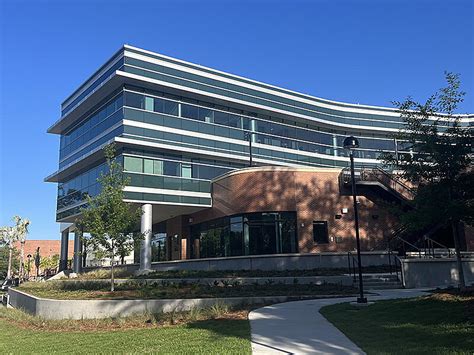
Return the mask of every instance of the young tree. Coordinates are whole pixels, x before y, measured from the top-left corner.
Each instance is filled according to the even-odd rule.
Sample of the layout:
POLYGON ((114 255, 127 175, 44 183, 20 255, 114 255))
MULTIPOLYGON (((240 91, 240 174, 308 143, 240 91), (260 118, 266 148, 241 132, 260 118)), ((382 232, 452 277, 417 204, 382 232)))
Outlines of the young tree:
POLYGON ((414 208, 403 212, 401 216, 402 222, 409 230, 419 231, 430 226, 442 225, 451 226, 455 246, 460 289, 465 289, 465 283, 460 251, 459 223, 464 222, 470 224, 474 223, 474 177, 472 165, 472 154, 473 132, 472 127, 461 126, 459 116, 454 114, 458 106, 463 100, 465 93, 460 90, 460 82, 458 74, 445 73, 447 85, 429 98, 425 103, 416 102, 410 96, 404 102, 394 102, 406 124, 404 128, 397 133, 396 138, 402 143, 405 153, 397 154, 384 153, 381 158, 385 165, 395 166, 402 171, 402 177, 416 185, 416 193, 413 203, 414 208))
POLYGON ((127 254, 133 251, 134 241, 142 238, 142 234, 135 232, 139 223, 141 213, 141 209, 137 208, 130 204, 123 201, 123 190, 126 184, 123 180, 122 169, 121 165, 116 161, 114 145, 109 145, 104 148, 104 153, 107 163, 108 171, 98 179, 102 188, 100 194, 92 198, 88 197, 87 208, 82 209, 82 218, 75 223, 84 231, 89 233, 88 242, 92 249, 98 253, 105 252, 105 255, 111 259, 111 291, 114 291, 114 265, 116 256, 121 256, 125 253, 127 254))

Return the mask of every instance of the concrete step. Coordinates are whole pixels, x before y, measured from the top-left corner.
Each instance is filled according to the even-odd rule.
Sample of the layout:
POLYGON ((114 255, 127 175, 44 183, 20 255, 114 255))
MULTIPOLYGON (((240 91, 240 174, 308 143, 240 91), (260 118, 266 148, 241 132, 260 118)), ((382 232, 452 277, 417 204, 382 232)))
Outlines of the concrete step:
MULTIPOLYGON (((386 273, 388 274, 364 274, 363 277, 364 288, 369 290, 380 289, 391 289, 402 288, 402 285, 396 274, 392 274, 386 273)), ((353 285, 358 288, 358 279, 356 276, 356 280, 353 285)))

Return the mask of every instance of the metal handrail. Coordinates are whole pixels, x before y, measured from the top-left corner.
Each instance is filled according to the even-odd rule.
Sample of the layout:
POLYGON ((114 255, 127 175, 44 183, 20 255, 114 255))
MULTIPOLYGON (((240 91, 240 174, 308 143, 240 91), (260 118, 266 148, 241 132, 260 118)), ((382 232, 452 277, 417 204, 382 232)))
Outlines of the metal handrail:
MULTIPOLYGON (((421 254, 422 256, 421 252, 422 252, 420 248, 413 244, 409 242, 403 238, 398 235, 394 235, 390 242, 395 239, 396 239, 400 240, 403 244, 404 245, 408 245, 413 248, 418 252, 420 258, 422 257, 421 254)), ((406 252, 405 253, 406 255, 406 252)))
POLYGON ((404 183, 399 179, 394 177, 394 174, 390 174, 386 171, 383 169, 379 167, 374 168, 377 170, 401 186, 409 191, 414 194, 415 192, 414 190, 404 183))
POLYGON ((433 245, 435 244, 439 246, 443 249, 446 249, 448 253, 448 258, 452 257, 451 256, 451 249, 448 247, 427 236, 424 236, 424 239, 425 243, 428 242, 429 250, 430 251, 432 256, 435 257, 435 253, 434 249, 435 249, 433 245))

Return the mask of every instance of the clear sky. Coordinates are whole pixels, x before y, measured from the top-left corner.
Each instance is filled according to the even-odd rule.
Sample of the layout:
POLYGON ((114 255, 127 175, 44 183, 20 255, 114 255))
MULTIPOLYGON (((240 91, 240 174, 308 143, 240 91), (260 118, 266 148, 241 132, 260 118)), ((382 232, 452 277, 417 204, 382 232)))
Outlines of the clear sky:
POLYGON ((306 1, 204 1, 141 1, 82 1, 0 0, 0 225, 8 224, 14 213, 32 219, 30 239, 59 239, 59 228, 55 221, 56 184, 42 182, 45 177, 58 169, 58 136, 47 134, 46 129, 59 118, 61 102, 116 51, 125 43, 246 77, 324 98, 362 104, 390 106, 390 102, 411 95, 422 101, 442 85, 444 70, 460 73, 467 96, 459 113, 474 113, 473 1, 400 0, 306 1))

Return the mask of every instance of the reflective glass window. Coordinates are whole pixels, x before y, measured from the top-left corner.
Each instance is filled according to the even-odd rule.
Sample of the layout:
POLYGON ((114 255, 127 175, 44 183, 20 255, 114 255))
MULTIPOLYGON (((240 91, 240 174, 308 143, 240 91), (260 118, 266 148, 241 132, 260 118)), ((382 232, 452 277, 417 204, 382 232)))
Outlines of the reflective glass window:
POLYGON ((151 97, 145 97, 145 110, 150 111, 154 111, 154 99, 151 97))
POLYGON ((139 172, 143 172, 143 159, 134 157, 125 156, 124 159, 124 168, 126 171, 139 172))
POLYGON ((186 164, 182 163, 181 166, 181 177, 187 178, 191 178, 192 176, 192 168, 191 164, 186 164))
POLYGON ((154 173, 153 160, 148 159, 144 159, 143 164, 143 172, 147 174, 152 174, 154 173))

